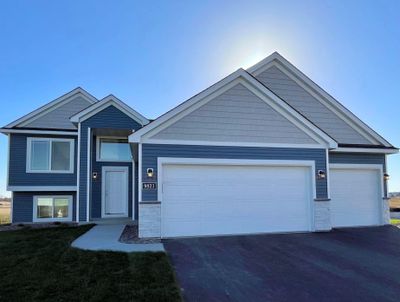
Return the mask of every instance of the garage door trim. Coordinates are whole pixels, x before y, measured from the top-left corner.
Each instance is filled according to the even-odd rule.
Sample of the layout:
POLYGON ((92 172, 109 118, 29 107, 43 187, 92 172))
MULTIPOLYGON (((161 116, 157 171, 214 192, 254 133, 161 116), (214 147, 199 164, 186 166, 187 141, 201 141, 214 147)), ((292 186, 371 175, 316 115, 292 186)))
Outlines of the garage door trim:
MULTIPOLYGON (((383 165, 381 164, 329 164, 329 170, 336 169, 360 170, 377 170, 379 173, 380 194, 383 200, 385 189, 384 191, 383 170, 383 165)), ((383 204, 379 203, 379 207, 380 211, 378 214, 379 214, 379 225, 381 225, 384 223, 383 218, 383 204)), ((331 179, 328 179, 328 183, 330 183, 331 179)), ((377 202, 381 202, 378 198, 377 202)))
MULTIPOLYGON (((247 166, 265 166, 296 167, 306 167, 310 169, 311 186, 310 191, 311 189, 310 195, 312 198, 310 201, 310 231, 315 231, 314 220, 314 206, 313 201, 316 197, 315 163, 313 160, 259 160, 237 159, 218 159, 196 158, 185 158, 163 157, 159 157, 157 165, 158 186, 157 190, 158 200, 161 204, 161 219, 163 219, 163 165, 206 165, 247 166)), ((161 225, 161 238, 163 233, 162 228, 162 222, 161 225)))

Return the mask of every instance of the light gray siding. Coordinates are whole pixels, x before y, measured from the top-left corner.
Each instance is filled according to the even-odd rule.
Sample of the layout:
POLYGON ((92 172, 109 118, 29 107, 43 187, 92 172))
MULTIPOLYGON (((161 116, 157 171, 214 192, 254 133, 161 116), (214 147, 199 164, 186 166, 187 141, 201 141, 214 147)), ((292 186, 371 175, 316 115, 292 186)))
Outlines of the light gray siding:
POLYGON ((315 141, 283 116, 241 84, 239 84, 210 101, 152 137, 155 139, 163 139, 205 141, 276 143, 307 144, 312 144, 316 143, 315 141))
POLYGON ((276 67, 273 66, 255 77, 280 97, 319 127, 340 143, 355 144, 371 144, 371 142, 362 136, 334 113, 305 90, 276 67))
POLYGON ((71 123, 69 119, 71 116, 81 111, 91 105, 87 100, 80 96, 74 96, 70 101, 64 104, 52 111, 42 116, 28 124, 23 127, 32 128, 59 129, 76 129, 76 126, 71 123))

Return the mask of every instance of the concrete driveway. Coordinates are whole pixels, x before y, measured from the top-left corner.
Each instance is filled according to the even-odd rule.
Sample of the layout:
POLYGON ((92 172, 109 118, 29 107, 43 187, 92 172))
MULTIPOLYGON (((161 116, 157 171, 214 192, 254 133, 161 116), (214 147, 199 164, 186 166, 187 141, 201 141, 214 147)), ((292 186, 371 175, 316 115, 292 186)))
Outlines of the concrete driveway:
POLYGON ((249 302, 262 301, 308 301, 342 301, 400 301, 400 229, 390 226, 379 227, 335 230, 329 233, 285 234, 175 239, 165 240, 164 244, 175 268, 185 301, 245 301, 249 302))

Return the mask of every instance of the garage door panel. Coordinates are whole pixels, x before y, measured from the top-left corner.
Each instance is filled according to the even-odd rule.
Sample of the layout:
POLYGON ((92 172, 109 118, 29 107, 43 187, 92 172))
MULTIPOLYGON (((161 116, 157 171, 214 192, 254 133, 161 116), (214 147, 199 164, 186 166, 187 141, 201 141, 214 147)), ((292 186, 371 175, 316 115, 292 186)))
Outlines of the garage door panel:
POLYGON ((163 166, 162 223, 162 237, 238 234, 270 232, 309 231, 311 219, 311 168, 303 167, 269 166, 249 166, 211 165, 169 165, 163 166))
POLYGON ((333 227, 340 227, 363 226, 377 225, 381 224, 381 201, 382 196, 380 180, 380 170, 372 169, 333 168, 330 173, 331 181, 331 218, 333 227))

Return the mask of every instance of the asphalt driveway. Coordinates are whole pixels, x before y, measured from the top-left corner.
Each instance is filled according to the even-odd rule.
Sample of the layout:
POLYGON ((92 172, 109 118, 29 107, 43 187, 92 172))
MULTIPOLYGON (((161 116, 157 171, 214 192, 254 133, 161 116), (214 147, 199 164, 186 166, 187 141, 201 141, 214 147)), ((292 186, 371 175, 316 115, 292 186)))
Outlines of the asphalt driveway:
POLYGON ((251 302, 264 301, 308 301, 342 301, 400 301, 400 229, 392 226, 336 230, 328 233, 287 234, 176 239, 165 240, 164 244, 173 264, 182 290, 185 301, 246 301, 251 302))

